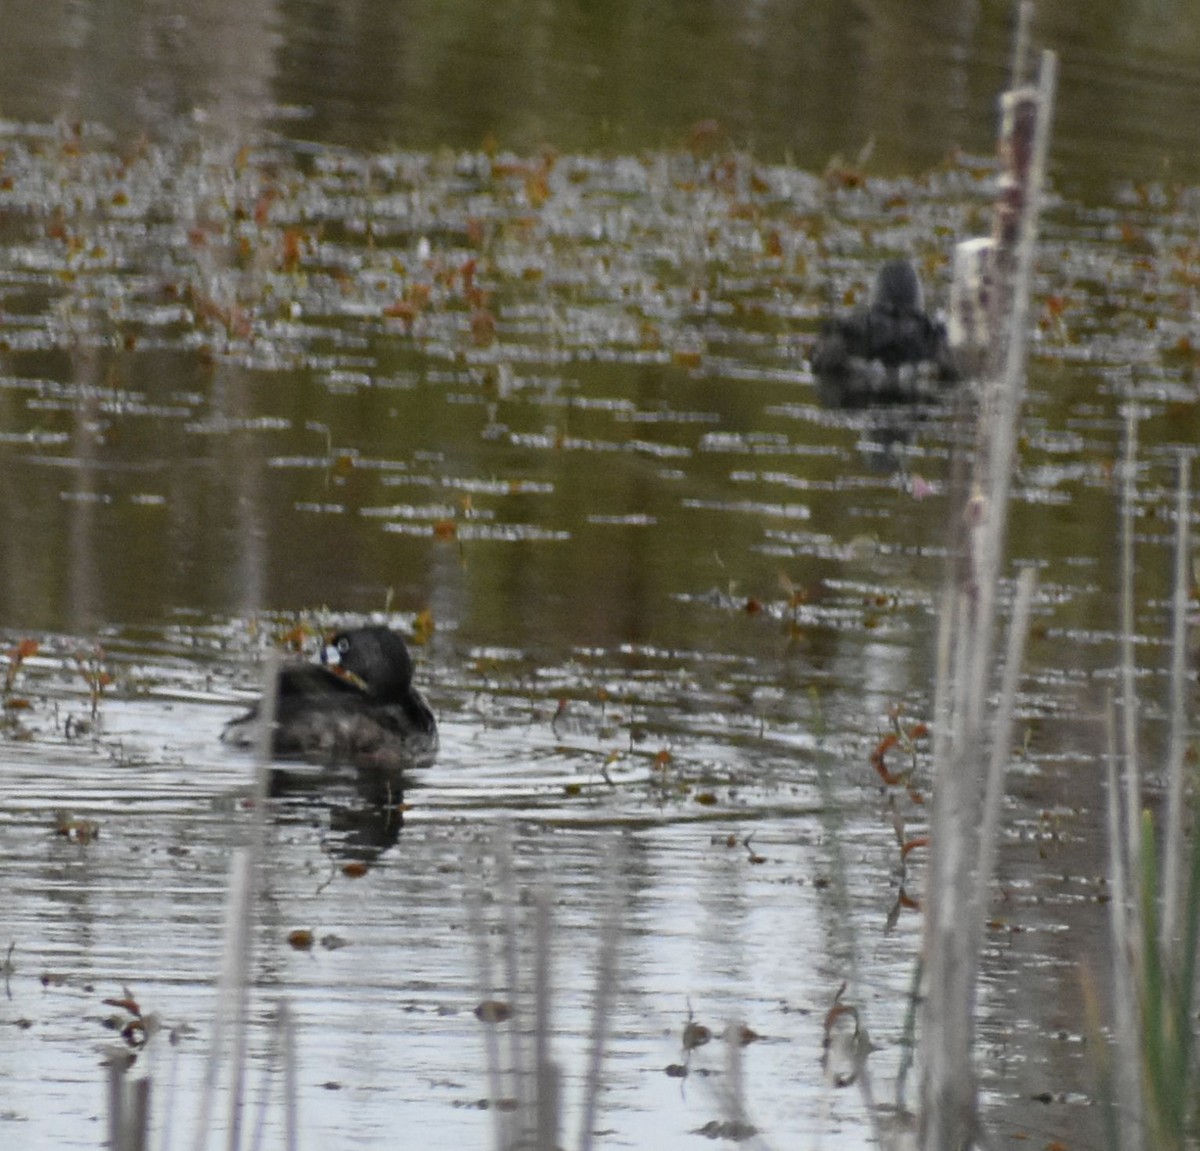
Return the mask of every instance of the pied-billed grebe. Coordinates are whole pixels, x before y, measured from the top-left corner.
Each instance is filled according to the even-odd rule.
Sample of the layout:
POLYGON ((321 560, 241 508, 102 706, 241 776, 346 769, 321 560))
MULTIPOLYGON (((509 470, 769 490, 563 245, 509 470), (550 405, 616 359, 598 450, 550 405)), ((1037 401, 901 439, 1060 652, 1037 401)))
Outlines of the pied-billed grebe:
MULTIPOLYGON (((402 636, 384 626, 368 626, 338 631, 322 650, 320 663, 294 662, 284 664, 278 671, 272 743, 272 755, 335 765, 348 765, 392 773, 432 763, 438 748, 437 720, 421 693, 412 684, 413 664, 402 636)), ((227 725, 221 739, 242 747, 254 745, 259 721, 258 705, 227 725)))
POLYGON ((869 307, 825 321, 811 357, 812 368, 820 381, 837 383, 852 391, 874 392, 882 398, 901 398, 912 393, 911 379, 903 370, 929 363, 940 380, 954 380, 956 373, 944 325, 929 317, 924 310, 923 292, 915 268, 908 260, 892 260, 883 265, 877 274, 869 307))

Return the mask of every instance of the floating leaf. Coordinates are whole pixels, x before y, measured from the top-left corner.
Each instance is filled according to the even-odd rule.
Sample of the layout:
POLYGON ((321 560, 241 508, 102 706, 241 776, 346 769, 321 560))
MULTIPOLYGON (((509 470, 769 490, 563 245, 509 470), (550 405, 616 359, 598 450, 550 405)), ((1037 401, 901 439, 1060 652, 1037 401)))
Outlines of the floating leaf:
POLYGON ((102 1001, 105 1005, 115 1007, 125 1011, 130 1014, 136 1016, 141 1014, 140 1006, 135 999, 129 997, 127 993, 125 998, 107 998, 102 1001))
POLYGON ((77 843, 86 844, 99 837, 100 831, 100 824, 95 821, 73 817, 70 813, 61 812, 56 815, 56 834, 77 843))
POLYGON ((23 638, 17 644, 8 654, 10 659, 20 662, 36 654, 39 649, 39 642, 30 638, 23 638))
POLYGON ((481 1022, 489 1024, 498 1024, 508 1021, 512 1015, 512 1008, 508 1002, 497 1000, 484 1000, 475 1007, 474 1012, 477 1019, 481 1022))

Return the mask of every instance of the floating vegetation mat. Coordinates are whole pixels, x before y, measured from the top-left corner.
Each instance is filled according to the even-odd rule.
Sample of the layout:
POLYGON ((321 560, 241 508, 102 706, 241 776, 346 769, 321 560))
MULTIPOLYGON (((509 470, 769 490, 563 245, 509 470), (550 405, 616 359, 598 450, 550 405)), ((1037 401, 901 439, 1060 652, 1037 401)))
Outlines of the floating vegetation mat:
MULTIPOLYGON (((14 894, 7 976, 15 1038, 0 1047, 0 1079, 15 1085, 0 1126, 53 1146, 94 1145, 99 1048, 156 1012, 177 1035, 177 1092, 190 1101, 203 1072, 195 1034, 209 1019, 229 853, 247 834, 246 765, 216 746, 219 728, 253 693, 262 646, 297 623, 384 617, 415 636, 419 677, 442 721, 442 758, 394 810, 368 812, 352 789, 299 791, 272 801, 270 912, 258 926, 259 986, 287 989, 297 1010, 301 1108, 322 1146, 382 1144, 402 1121, 432 1147, 486 1139, 480 1002, 463 939, 464 857, 498 819, 513 820, 522 879, 561 878, 562 1035, 582 1049, 588 1025, 568 951, 590 948, 608 835, 631 839, 627 993, 614 1010, 612 1078, 603 1121, 627 1142, 693 1148, 697 1134, 737 1133, 706 1086, 723 1072, 712 1038, 738 1017, 760 1037, 745 1053, 751 1119, 769 1142, 862 1146, 861 1106, 822 1080, 823 1026, 844 979, 856 979, 881 1081, 899 1066, 920 899, 934 603, 942 572, 956 401, 877 411, 824 407, 807 361, 822 316, 859 305, 883 259, 911 255, 933 304, 945 301, 953 243, 987 229, 992 164, 966 155, 904 180, 841 166, 816 174, 705 146, 627 156, 342 150, 267 135, 237 146, 190 122, 154 140, 118 141, 93 125, 0 123, 0 516, 6 537, 3 874, 14 894)), ((1041 566, 1002 871, 1006 899, 985 960, 985 1081, 1007 1130, 1040 1140, 1076 1137, 1084 1082, 1077 941, 1106 939, 1093 715, 1113 663, 1118 405, 1142 404, 1138 616, 1152 738, 1168 595, 1172 455, 1199 440, 1195 305, 1200 276, 1200 191, 1146 183, 1116 190, 1109 206, 1051 202, 1036 274, 1033 357, 1010 540, 1013 555, 1041 566)))

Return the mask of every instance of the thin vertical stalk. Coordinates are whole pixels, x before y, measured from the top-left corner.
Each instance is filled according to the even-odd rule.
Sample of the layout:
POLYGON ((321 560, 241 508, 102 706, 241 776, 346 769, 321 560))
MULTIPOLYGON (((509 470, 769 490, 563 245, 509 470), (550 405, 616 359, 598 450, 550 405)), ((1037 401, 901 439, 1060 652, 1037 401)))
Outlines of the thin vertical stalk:
POLYGON ((578 1146, 580 1151, 591 1151, 597 1114, 603 1062, 617 982, 619 963, 619 950, 624 914, 625 889, 623 879, 624 844, 619 840, 612 851, 608 851, 607 902, 602 918, 593 1007, 590 1045, 586 1075, 578 1146))
POLYGON ((151 1081, 147 1076, 130 1083, 131 1092, 130 1111, 131 1129, 132 1133, 128 1145, 128 1151, 146 1151, 149 1140, 148 1136, 150 1111, 151 1081))
POLYGON ((1021 0, 1018 11, 1018 20, 1014 46, 1010 87, 1014 89, 1021 87, 1025 82, 1026 61, 1029 53, 1030 35, 1034 6, 1033 0, 1021 0))
POLYGON ((955 674, 968 660, 967 644, 974 638, 972 591, 950 586, 939 634, 939 669, 946 675, 936 694, 949 704, 950 714, 945 717, 945 737, 936 739, 929 885, 925 903, 925 991, 922 1008, 922 1142, 926 1148, 962 1147, 974 1129, 975 1083, 971 1053, 973 1045, 971 970, 964 953, 963 919, 969 903, 968 869, 974 850, 977 767, 973 757, 963 753, 974 739, 964 676, 955 674))
POLYGON ((162 1108, 162 1121, 160 1137, 158 1144, 160 1151, 169 1151, 173 1145, 172 1134, 173 1109, 180 1057, 180 1049, 177 1045, 171 1049, 170 1060, 170 1068, 166 1091, 162 1093, 164 1097, 162 1108))
POLYGON ((298 1105, 296 1067, 297 1061, 295 1028, 292 1010, 287 1000, 280 1000, 277 1017, 283 1072, 285 1151, 297 1151, 299 1144, 298 1129, 298 1105))
POLYGON ((511 828, 501 824, 493 838, 497 871, 497 888, 499 892, 504 924, 504 965, 513 1024, 509 1031, 510 1071, 514 1097, 517 1102, 514 1118, 516 1129, 513 1137, 527 1121, 531 1111, 533 1085, 525 1049, 522 1021, 527 1019, 520 990, 517 915, 518 892, 513 863, 511 828))
POLYGON ((1112 891, 1110 923, 1112 927, 1115 1076, 1117 1121, 1122 1151, 1142 1151, 1140 1072, 1140 1029, 1137 1016, 1137 993, 1130 946, 1132 926, 1130 920, 1131 878, 1129 874, 1128 839, 1125 833, 1119 770, 1120 755, 1114 704, 1110 693, 1105 709, 1108 833, 1112 891))
POLYGON ((1178 974, 1181 959, 1179 934, 1184 908, 1184 756, 1186 741, 1186 653, 1190 545, 1189 540, 1190 456, 1180 453, 1177 496, 1172 619, 1172 656, 1170 678, 1170 729, 1167 763, 1166 833, 1160 945, 1173 977, 1178 974))
POLYGON ((746 1101, 744 1063, 741 1040, 743 1024, 740 1020, 732 1020, 727 1026, 725 1032, 724 1073, 719 1090, 723 1110, 727 1120, 733 1125, 735 1131, 744 1132, 748 1126, 748 1112, 746 1101))
POLYGON ((272 1081, 278 1073, 283 1075, 283 1102, 285 1125, 285 1151, 294 1151, 296 1134, 294 1054, 291 1014, 286 1000, 280 999, 273 1020, 271 1057, 263 1067, 261 1088, 255 1118, 253 1134, 250 1144, 251 1151, 261 1151, 265 1143, 268 1113, 272 1092, 272 1081))
POLYGON ((249 1004, 248 967, 251 948, 251 920, 257 873, 253 850, 241 854, 240 860, 242 875, 232 891, 238 896, 234 906, 234 934, 228 951, 233 965, 230 982, 230 1013, 232 1037, 231 1074, 226 1145, 228 1151, 238 1151, 241 1141, 241 1128, 245 1087, 245 1073, 249 1004))
MULTIPOLYGON (((1012 181, 997 200, 997 226, 1007 245, 998 264, 1006 320, 997 329, 1006 335, 991 358, 995 362, 981 405, 972 478, 964 507, 957 579, 950 581, 939 639, 939 671, 950 679, 938 687, 935 703, 939 723, 948 718, 945 734, 935 737, 935 789, 931 824, 932 852, 926 908, 925 953, 927 976, 922 1032, 925 1060, 922 1082, 921 1145, 937 1151, 952 1151, 979 1142, 976 1077, 974 1068, 975 1006, 982 927, 964 916, 979 915, 993 866, 994 845, 981 846, 982 816, 988 786, 983 775, 985 725, 992 682, 998 596, 1027 359, 1030 298, 1038 223, 1056 86, 1057 60, 1052 52, 1042 52, 1038 91, 1012 94, 1006 106, 1020 104, 1022 117, 1004 146, 1014 160, 1012 181)), ((1010 712, 994 721, 992 760, 1006 756, 1020 658, 1009 663, 1010 712)), ((1010 652, 1023 650, 1024 624, 1020 638, 1010 634, 1010 652)), ((1002 792, 992 795, 993 834, 1002 792)))
POLYGON ((123 1062, 114 1054, 110 1054, 107 1063, 106 1085, 107 1089, 107 1145, 115 1151, 125 1151, 124 1136, 126 1103, 125 1082, 126 1069, 123 1062))
POLYGON ((1019 577, 1012 616, 1010 620, 1004 670, 997 713, 992 735, 991 751, 986 780, 979 845, 979 859, 976 871, 975 896, 969 919, 974 937, 972 949, 977 956, 982 948, 989 891, 994 872, 1006 767, 1010 758, 1013 718, 1037 576, 1036 568, 1027 565, 1019 577))
POLYGON ((556 1151, 559 1122, 559 1086, 557 1069, 550 1057, 551 1003, 551 958, 550 925, 551 917, 550 894, 543 885, 536 895, 534 995, 535 1023, 534 1045, 535 1051, 536 1151, 556 1151))
POLYGON ((1029 335, 1029 316, 1036 243, 1057 78, 1057 56, 1046 50, 1041 57, 1038 91, 1038 113, 1019 239, 1007 332, 1008 338, 1003 377, 998 394, 991 388, 994 418, 986 431, 989 446, 983 451, 984 467, 977 479, 984 502, 979 509, 987 524, 978 533, 979 546, 976 584, 978 599, 974 614, 979 623, 970 670, 970 697, 978 702, 986 699, 986 684, 992 660, 994 606, 1007 525, 1007 514, 1023 398, 1029 335))
MULTIPOLYGON (((482 860, 478 849, 472 851, 469 862, 474 864, 476 883, 467 882, 466 903, 469 931, 475 942, 476 960, 476 982, 484 999, 490 1000, 496 997, 492 960, 487 926, 484 922, 480 892, 482 860)), ((500 1066, 500 1043, 495 1023, 484 1021, 485 1048, 492 1127, 492 1146, 497 1149, 509 1146, 507 1121, 502 1103, 502 1080, 500 1066)))
POLYGON ((1146 1113, 1150 1124, 1149 1132, 1156 1148, 1182 1148, 1179 1068, 1173 1065, 1176 1052, 1178 1019, 1159 946, 1158 887, 1158 869, 1153 818, 1150 810, 1141 813, 1143 855, 1139 872, 1143 931, 1138 980, 1141 999, 1141 1023, 1146 1113))
MULTIPOLYGON (((1192 1019, 1196 988, 1197 951, 1200 946, 1200 845, 1193 840, 1184 914, 1183 936, 1180 942, 1180 950, 1182 954, 1178 983, 1180 995, 1179 1018, 1192 1019)), ((1195 1033, 1185 1029, 1183 1033, 1185 1066, 1194 1047, 1195 1033)))
MULTIPOLYGON (((938 614, 936 674, 934 698, 934 725, 932 751, 932 760, 935 765, 948 764, 952 755, 953 739, 952 728, 956 705, 953 674, 955 646, 955 637, 963 632, 959 615, 962 598, 948 579, 942 595, 938 614)), ((936 842, 945 812, 944 806, 936 804, 936 797, 931 817, 931 834, 936 842)), ((937 871, 938 859, 935 852, 930 859, 930 871, 937 871)), ((931 881, 931 886, 937 891, 937 884, 931 881)))
POLYGON ((229 1014, 224 1005, 229 1002, 241 977, 241 958, 244 953, 244 945, 241 938, 245 921, 243 909, 247 901, 245 893, 251 882, 248 865, 248 854, 244 848, 233 851, 230 872, 230 888, 226 905, 221 970, 218 982, 213 1025, 192 1146, 193 1151, 202 1151, 208 1140, 227 1022, 229 1014))
MULTIPOLYGON (((1126 425, 1121 518, 1120 602, 1122 711, 1121 733, 1124 758, 1126 858, 1131 868, 1141 859, 1140 830, 1140 791, 1137 772, 1138 758, 1137 722, 1138 708, 1136 685, 1134 583, 1134 523, 1136 503, 1137 427, 1138 412, 1132 401, 1125 408, 1126 425)), ((1130 927, 1140 933, 1140 915, 1130 927)), ((1136 892, 1131 885, 1130 894, 1136 900, 1136 892)))
POLYGON ((253 960, 253 929, 254 909, 264 848, 270 760, 274 736, 279 656, 272 646, 264 663, 264 691, 260 707, 253 815, 250 828, 250 841, 243 860, 244 882, 236 889, 242 897, 235 910, 238 918, 235 950, 231 949, 236 967, 232 984, 232 1029, 231 1080, 226 1151, 240 1151, 246 1083, 246 1056, 248 1044, 250 973, 253 960))
POLYGON ((261 1079, 255 1108, 252 1130, 248 1144, 249 1151, 262 1151, 266 1132, 267 1118, 272 1091, 271 1081, 275 1071, 274 1063, 278 1055, 278 1035, 273 1037, 273 1050, 261 1069, 261 1079))
POLYGON ((278 656, 272 649, 264 662, 264 694, 260 706, 253 816, 248 847, 233 852, 223 937, 222 967, 219 979, 211 1040, 192 1148, 201 1151, 208 1139, 226 1027, 233 1029, 232 1077, 226 1146, 231 1151, 236 1151, 240 1143, 249 989, 249 974, 252 952, 252 926, 259 868, 265 840, 266 804, 277 686, 278 656))

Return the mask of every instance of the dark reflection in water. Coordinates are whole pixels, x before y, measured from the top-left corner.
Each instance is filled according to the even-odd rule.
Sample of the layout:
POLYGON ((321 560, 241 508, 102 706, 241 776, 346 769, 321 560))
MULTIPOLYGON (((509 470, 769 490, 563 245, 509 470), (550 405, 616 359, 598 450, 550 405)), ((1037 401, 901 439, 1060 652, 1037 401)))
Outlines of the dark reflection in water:
MULTIPOLYGON (((342 3, 196 3, 182 9, 136 1, 97 9, 59 1, 11 0, 0 54, 0 111, 28 120, 83 116, 131 134, 200 107, 226 127, 244 129, 275 116, 277 108, 300 117, 289 129, 331 145, 476 148, 489 136, 514 149, 633 150, 677 145, 703 120, 716 120, 722 137, 770 158, 793 156, 803 167, 820 169, 835 153, 853 157, 870 140, 879 168, 911 172, 936 164, 955 146, 985 152, 992 141, 996 95, 1006 78, 1012 16, 1010 5, 948 0, 912 5, 821 3, 549 3, 532 7, 478 0, 448 7, 430 0, 342 3)), ((1114 179, 1196 178, 1200 141, 1200 14, 1185 0, 1108 0, 1039 5, 1034 39, 1060 53, 1063 62, 1054 154, 1055 175, 1067 187, 1102 195, 1114 179)))
POLYGON ((279 823, 284 824, 290 821, 327 827, 326 849, 334 860, 373 863, 386 851, 398 845, 403 827, 403 805, 401 797, 395 794, 383 796, 374 788, 340 790, 327 783, 299 782, 281 770, 272 773, 270 792, 273 799, 292 801, 280 807, 279 823))

